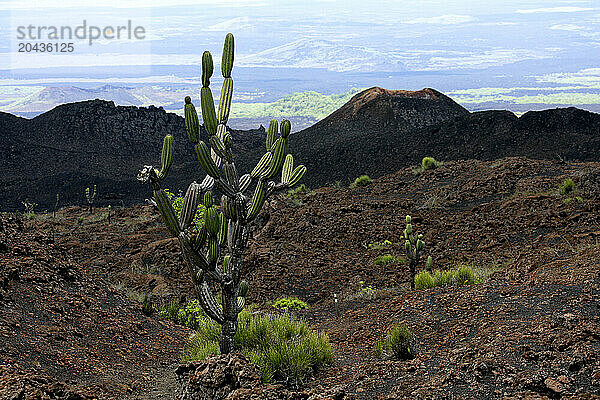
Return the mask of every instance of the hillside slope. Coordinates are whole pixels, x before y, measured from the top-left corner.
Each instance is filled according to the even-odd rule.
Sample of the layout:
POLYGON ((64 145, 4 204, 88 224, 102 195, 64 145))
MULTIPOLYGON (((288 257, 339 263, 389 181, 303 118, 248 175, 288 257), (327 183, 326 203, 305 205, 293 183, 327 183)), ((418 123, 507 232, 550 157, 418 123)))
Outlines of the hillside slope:
POLYGON ((431 89, 416 91, 393 91, 375 87, 357 94, 344 106, 313 126, 297 133, 290 141, 290 148, 296 158, 305 164, 310 172, 306 180, 311 187, 317 187, 340 180, 344 184, 363 174, 378 177, 407 166, 419 164, 423 157, 432 156, 441 161, 464 159, 490 160, 511 156, 521 156, 540 159, 598 160, 600 152, 600 115, 574 108, 529 112, 518 118, 509 111, 484 111, 471 113, 441 93, 431 89))
MULTIPOLYGON (((350 400, 390 399, 596 399, 599 395, 600 317, 598 313, 600 286, 600 164, 506 158, 489 162, 472 160, 447 163, 433 171, 415 175, 410 167, 387 175, 362 188, 321 188, 295 199, 275 198, 265 207, 245 258, 245 275, 250 283, 249 300, 268 310, 279 296, 298 296, 310 305, 301 315, 329 335, 336 349, 335 363, 306 383, 310 386, 344 386, 350 400), (434 258, 434 268, 453 268, 461 264, 471 265, 490 275, 484 283, 466 287, 451 287, 412 291, 407 288, 407 268, 401 260, 379 265, 374 260, 382 255, 404 256, 401 236, 406 214, 412 214, 414 230, 424 234, 425 254, 434 258), (379 360, 372 355, 373 345, 393 323, 405 322, 417 336, 419 356, 409 361, 379 360), (574 194, 561 195, 557 187, 568 177, 578 185, 574 194), (387 248, 374 249, 368 245, 388 240, 394 243, 387 248), (373 297, 360 290, 366 285, 376 289, 373 297), (332 295, 338 295, 337 309, 332 295)), ((147 205, 117 210, 110 225, 100 214, 89 217, 84 209, 64 209, 56 220, 32 221, 38 230, 56 232, 57 241, 88 270, 99 271, 128 290, 138 290, 154 278, 158 282, 153 295, 165 298, 191 297, 192 291, 175 239, 169 238, 156 210, 147 205), (77 218, 84 217, 84 224, 78 225, 77 218)))
MULTIPOLYGON (((158 165, 163 137, 168 134, 175 136, 175 160, 173 169, 166 183, 167 187, 185 189, 192 179, 200 180, 205 176, 201 171, 191 144, 187 138, 183 118, 155 107, 116 106, 111 102, 95 100, 63 105, 30 120, 9 118, 9 114, 4 114, 7 124, 0 120, 0 140, 3 145, 0 151, 0 209, 22 209, 21 202, 27 199, 39 204, 39 210, 53 207, 56 194, 60 194, 62 204, 83 204, 85 186, 98 185, 99 198, 97 204, 126 204, 139 203, 148 197, 148 187, 138 184, 135 178, 142 165, 158 165)), ((243 158, 249 148, 256 148, 263 143, 264 130, 232 131, 235 153, 243 158)))
POLYGON ((172 398, 176 388, 174 371, 189 331, 179 326, 145 316, 136 302, 129 299, 123 293, 112 288, 94 271, 84 268, 69 257, 65 248, 55 243, 51 233, 26 228, 21 219, 3 215, 0 219, 0 349, 0 399, 58 399, 67 400, 172 398))
MULTIPOLYGON (((440 92, 430 89, 415 91, 390 90, 371 88, 357 94, 341 108, 311 127, 293 134, 290 139, 290 149, 296 161, 309 167, 304 183, 313 188, 340 181, 344 184, 362 174, 377 177, 410 165, 417 165, 424 156, 432 156, 439 160, 474 159, 489 160, 509 156, 524 156, 538 159, 597 160, 600 153, 600 115, 573 108, 529 112, 518 118, 508 111, 486 111, 471 113, 440 92)), ((155 107, 117 107, 111 102, 96 100, 62 105, 31 120, 0 114, 0 209, 22 209, 21 202, 27 199, 39 204, 38 210, 53 207, 56 194, 60 193, 63 204, 82 204, 85 187, 98 184, 99 204, 128 205, 142 203, 148 196, 148 189, 134 180, 141 165, 158 163, 162 139, 168 133, 175 137, 175 162, 165 186, 177 190, 185 190, 190 181, 204 178, 186 135, 183 118, 155 107)), ((249 172, 264 153, 264 130, 262 126, 257 130, 232 132, 238 172, 249 172)))

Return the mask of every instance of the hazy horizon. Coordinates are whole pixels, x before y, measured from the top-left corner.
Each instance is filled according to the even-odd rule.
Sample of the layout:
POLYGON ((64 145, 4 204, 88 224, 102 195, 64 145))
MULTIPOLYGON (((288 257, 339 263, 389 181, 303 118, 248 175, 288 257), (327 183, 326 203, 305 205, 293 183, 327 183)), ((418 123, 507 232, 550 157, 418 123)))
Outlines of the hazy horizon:
POLYGON ((469 109, 504 108, 520 111, 548 106, 573 105, 597 111, 600 103, 600 6, 592 1, 510 1, 456 2, 424 1, 412 6, 393 1, 372 2, 315 0, 278 2, 266 0, 224 1, 159 0, 149 6, 143 1, 96 1, 93 6, 81 1, 44 0, 33 3, 1 1, 0 90, 0 110, 23 114, 40 112, 62 102, 76 101, 84 92, 48 90, 54 88, 97 88, 107 85, 118 87, 101 93, 118 104, 153 105, 178 110, 184 93, 196 94, 199 84, 199 61, 204 50, 211 50, 218 65, 224 35, 231 31, 236 37, 236 57, 234 75, 236 82, 236 102, 270 104, 293 93, 315 91, 324 95, 343 94, 354 88, 377 86, 413 90, 429 86, 444 92, 469 109), (69 27, 74 29, 84 22, 90 27, 140 26, 144 33, 142 40, 99 38, 89 45, 89 38, 64 40, 23 40, 18 37, 29 27, 69 27), (71 53, 17 52, 20 43, 71 42, 74 48, 71 53))

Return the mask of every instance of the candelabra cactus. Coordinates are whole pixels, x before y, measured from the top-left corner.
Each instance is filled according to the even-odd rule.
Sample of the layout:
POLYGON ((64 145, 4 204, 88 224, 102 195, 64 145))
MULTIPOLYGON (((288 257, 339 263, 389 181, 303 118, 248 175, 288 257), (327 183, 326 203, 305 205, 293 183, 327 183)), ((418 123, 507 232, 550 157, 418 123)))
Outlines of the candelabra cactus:
POLYGON ((249 234, 249 224, 256 218, 265 202, 272 194, 292 188, 302 178, 307 170, 302 164, 294 168, 292 155, 287 153, 290 122, 284 119, 279 125, 275 119, 270 123, 266 141, 266 152, 250 173, 239 176, 231 153, 232 137, 226 126, 230 110, 233 90, 233 81, 231 77, 234 55, 234 37, 229 32, 225 39, 221 65, 221 71, 224 79, 217 113, 215 109, 210 84, 213 68, 212 55, 208 52, 203 52, 202 69, 201 109, 205 129, 208 134, 208 144, 200 138, 200 128, 196 110, 189 96, 185 98, 184 114, 187 136, 194 145, 198 161, 207 175, 200 183, 193 182, 188 186, 178 218, 166 193, 161 187, 161 183, 167 175, 173 160, 173 137, 169 135, 164 138, 160 169, 145 165, 138 175, 139 180, 151 184, 156 205, 171 235, 177 238, 198 299, 206 314, 221 325, 220 350, 223 355, 234 350, 234 337, 237 330, 237 315, 244 308, 248 287, 247 282, 241 279, 243 252, 247 246, 249 234), (201 201, 205 207, 205 223, 199 228, 192 222, 201 201), (215 203, 212 192, 213 186, 222 194, 219 207, 215 203), (214 284, 220 288, 221 303, 217 301, 214 284), (280 172, 281 180, 278 184, 272 180, 280 172))
MULTIPOLYGON (((407 253, 409 264, 410 279, 411 285, 411 289, 415 288, 414 278, 416 273, 416 267, 418 264, 425 245, 422 234, 414 234, 412 226, 412 219, 410 215, 406 215, 406 227, 403 232, 405 240, 405 249, 407 253)), ((428 258, 428 263, 430 262, 428 258)))
POLYGON ((97 193, 97 188, 95 184, 92 188, 88 187, 85 190, 85 194, 87 202, 89 206, 89 213, 91 214, 93 211, 93 206, 97 193))

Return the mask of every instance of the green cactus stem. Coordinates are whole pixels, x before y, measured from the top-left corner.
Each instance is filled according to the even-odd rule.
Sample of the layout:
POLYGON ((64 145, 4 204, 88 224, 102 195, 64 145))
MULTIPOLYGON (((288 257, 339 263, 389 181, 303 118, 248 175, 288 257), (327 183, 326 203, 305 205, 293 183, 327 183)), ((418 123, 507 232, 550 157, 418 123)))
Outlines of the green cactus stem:
POLYGON ((213 73, 213 61, 211 53, 205 50, 202 57, 202 87, 209 87, 210 83, 210 79, 213 73))
POLYGON ((217 130, 217 120, 212 93, 209 87, 202 87, 201 92, 201 107, 204 126, 209 135, 214 135, 217 130))
POLYGON ((193 105, 189 96, 186 96, 185 99, 184 113, 186 129, 188 136, 189 140, 193 143, 197 143, 199 136, 199 121, 197 112, 194 105, 193 105))
MULTIPOLYGON (((97 186, 93 184, 93 187, 87 187, 85 190, 85 194, 86 198, 89 208, 89 214, 93 214, 93 207, 97 194, 97 186)), ((57 198, 57 203, 58 201, 58 196, 57 198)))
POLYGON ((225 37, 224 47, 222 55, 222 64, 221 62, 222 76, 225 78, 230 78, 233 66, 234 58, 234 38, 233 34, 229 33, 225 37))
MULTIPOLYGON (((425 242, 422 240, 423 236, 422 234, 416 234, 413 230, 411 215, 407 215, 405 218, 406 225, 403 234, 405 241, 405 248, 409 264, 409 270, 411 289, 415 289, 415 284, 414 280, 416 273, 416 268, 419 263, 420 258, 425 247, 425 242)), ((426 264, 426 269, 432 265, 432 261, 431 256, 428 256, 426 264)))
POLYGON ((233 90, 233 78, 225 78, 223 82, 220 98, 218 117, 219 124, 226 124, 228 119, 231 107, 231 103, 233 90))
POLYGON ((270 121, 269 126, 267 131, 266 144, 266 151, 270 151, 276 139, 278 130, 278 121, 274 119, 270 121))

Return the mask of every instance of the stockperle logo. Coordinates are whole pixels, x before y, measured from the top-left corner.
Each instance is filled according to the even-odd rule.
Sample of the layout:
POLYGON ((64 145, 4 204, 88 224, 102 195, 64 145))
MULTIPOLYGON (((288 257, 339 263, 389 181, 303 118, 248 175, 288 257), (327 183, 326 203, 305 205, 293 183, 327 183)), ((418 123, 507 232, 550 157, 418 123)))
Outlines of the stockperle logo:
POLYGON ((93 25, 88 25, 87 21, 83 20, 82 24, 76 26, 64 25, 60 26, 48 25, 21 25, 16 27, 17 36, 17 40, 21 41, 62 42, 75 39, 82 40, 86 40, 90 47, 96 40, 144 40, 146 37, 146 30, 144 26, 136 25, 129 19, 125 25, 107 25, 103 26, 93 25))

